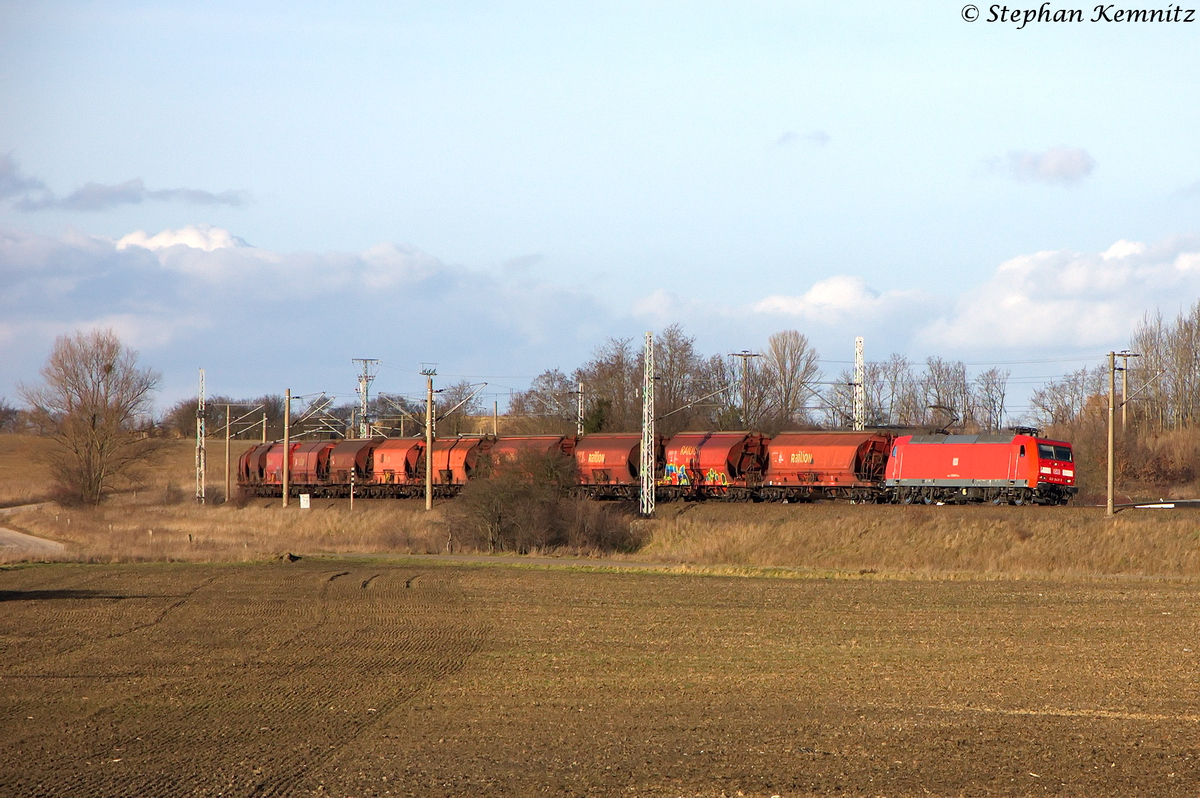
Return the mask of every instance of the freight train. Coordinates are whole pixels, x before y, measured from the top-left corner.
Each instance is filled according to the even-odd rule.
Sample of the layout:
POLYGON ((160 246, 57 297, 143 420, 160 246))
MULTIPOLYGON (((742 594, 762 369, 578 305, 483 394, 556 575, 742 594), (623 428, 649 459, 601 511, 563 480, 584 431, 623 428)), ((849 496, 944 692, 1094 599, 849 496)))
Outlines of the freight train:
MULTIPOLYGON (((656 440, 656 501, 705 500, 798 502, 828 499, 867 503, 922 503, 1065 504, 1076 492, 1072 447, 1068 442, 1043 439, 1033 430, 1019 428, 1009 433, 980 435, 931 434, 898 436, 886 431, 829 432, 823 431, 783 432, 771 438, 756 432, 687 432, 656 440)), ((423 497, 428 454, 435 497, 452 497, 491 465, 531 454, 574 460, 578 494, 598 499, 634 500, 641 488, 641 435, 632 433, 573 436, 467 436, 435 439, 429 453, 422 438, 382 438, 290 442, 289 493, 327 497, 423 497)), ((277 442, 251 446, 238 461, 238 487, 245 496, 282 496, 284 444, 277 442)))

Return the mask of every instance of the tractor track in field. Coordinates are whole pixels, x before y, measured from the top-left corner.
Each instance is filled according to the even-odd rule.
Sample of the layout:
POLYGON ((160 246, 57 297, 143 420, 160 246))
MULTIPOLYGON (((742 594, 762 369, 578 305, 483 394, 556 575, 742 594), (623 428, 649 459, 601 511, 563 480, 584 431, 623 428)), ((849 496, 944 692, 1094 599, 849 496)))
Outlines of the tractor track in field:
POLYGON ((238 565, 67 565, 0 571, 0 795, 331 796, 637 795, 641 796, 982 795, 1200 795, 1200 734, 1197 585, 1192 582, 780 580, 562 568, 445 568, 432 562, 307 559, 238 565))
POLYGON ((278 566, 275 594, 260 602, 233 602, 237 610, 213 617, 212 606, 224 596, 233 600, 239 591, 237 571, 207 577, 144 621, 113 635, 97 637, 66 653, 57 670, 70 673, 88 660, 122 659, 118 651, 135 637, 144 651, 182 641, 182 629, 200 629, 201 638, 223 626, 217 645, 246 642, 235 657, 212 657, 199 651, 183 673, 152 666, 95 674, 95 687, 122 683, 122 690, 111 701, 82 711, 63 735, 70 744, 56 751, 40 744, 37 733, 11 736, 7 745, 42 751, 44 766, 36 783, 23 780, 6 785, 20 795, 61 795, 82 778, 98 794, 186 795, 215 788, 227 795, 291 795, 313 770, 322 768, 345 745, 359 739, 434 680, 457 670, 478 650, 488 631, 484 623, 456 627, 427 616, 433 610, 455 602, 454 575, 438 574, 422 580, 409 568, 396 573, 359 569, 337 571, 278 566), (180 740, 185 734, 198 758, 180 774, 147 778, 156 769, 135 751, 145 739, 180 740), (349 672, 371 679, 376 688, 364 695, 341 683, 337 675, 349 672), (136 724, 142 732, 129 741, 129 703, 157 709, 136 724), (203 760, 222 762, 254 761, 252 768, 234 767, 201 776, 203 760), (232 713, 213 714, 213 694, 231 696, 232 713), (107 740, 123 740, 124 744, 102 756, 107 740), (280 734, 297 739, 293 746, 279 746, 280 734))

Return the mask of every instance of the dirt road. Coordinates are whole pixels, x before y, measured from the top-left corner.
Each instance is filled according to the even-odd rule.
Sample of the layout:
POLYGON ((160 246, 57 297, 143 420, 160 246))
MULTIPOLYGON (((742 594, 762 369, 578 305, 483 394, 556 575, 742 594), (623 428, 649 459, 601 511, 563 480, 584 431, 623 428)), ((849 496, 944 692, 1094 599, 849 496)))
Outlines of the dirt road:
POLYGON ((248 565, 47 565, 0 570, 0 795, 322 795, 326 796, 601 795, 1188 795, 1200 794, 1200 697, 1195 690, 1200 623, 1196 584, 1164 582, 794 580, 305 559, 296 562, 248 565))
POLYGON ((0 561, 11 561, 23 559, 51 559, 65 551, 65 546, 58 542, 25 534, 2 526, 4 517, 17 511, 35 508, 42 505, 25 505, 20 507, 0 508, 0 561))

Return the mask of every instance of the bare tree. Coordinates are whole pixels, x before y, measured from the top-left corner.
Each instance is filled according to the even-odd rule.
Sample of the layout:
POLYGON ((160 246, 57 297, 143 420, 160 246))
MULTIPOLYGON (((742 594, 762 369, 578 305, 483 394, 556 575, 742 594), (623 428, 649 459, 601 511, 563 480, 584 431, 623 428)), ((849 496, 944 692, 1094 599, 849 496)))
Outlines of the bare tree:
POLYGON ((927 411, 922 398, 917 377, 914 372, 913 364, 905 356, 893 353, 888 360, 881 364, 884 386, 881 406, 887 408, 883 414, 887 420, 883 423, 905 426, 918 426, 926 423, 927 411))
POLYGON ((437 429, 439 435, 457 435, 467 431, 469 424, 466 417, 480 415, 483 409, 482 403, 477 394, 473 395, 479 385, 462 380, 441 390, 436 401, 439 419, 437 429))
POLYGON ((930 420, 939 426, 957 426, 968 427, 974 424, 973 411, 965 366, 961 361, 950 361, 937 357, 929 357, 926 361, 926 373, 922 381, 922 388, 926 407, 940 411, 930 420))
POLYGON ((700 363, 697 390, 699 397, 709 397, 703 404, 703 423, 709 428, 726 430, 741 427, 741 375, 739 370, 740 364, 732 362, 735 358, 728 358, 721 355, 712 355, 700 363))
POLYGON ((20 413, 18 409, 9 403, 4 397, 0 397, 0 432, 11 431, 17 427, 20 413))
POLYGON ((59 337, 41 374, 45 384, 33 387, 20 386, 20 394, 30 407, 33 424, 56 444, 47 453, 54 475, 67 495, 89 504, 96 504, 138 470, 157 447, 155 439, 149 437, 151 396, 160 378, 154 370, 138 368, 136 352, 124 346, 110 329, 59 337))
POLYGON ((766 369, 760 362, 761 358, 752 358, 730 357, 730 372, 736 376, 736 397, 739 408, 740 427, 747 430, 762 429, 770 422, 771 383, 766 369))
POLYGON ((1108 371, 1106 366, 1093 368, 1086 367, 1049 382, 1033 392, 1030 402, 1030 418, 1037 426, 1044 427, 1059 426, 1072 424, 1082 417, 1088 406, 1102 396, 1107 407, 1107 381, 1108 371))
POLYGON ((763 360, 764 377, 769 386, 770 410, 784 428, 808 422, 805 408, 811 393, 810 386, 819 379, 819 355, 811 346, 805 336, 795 330, 784 330, 770 336, 763 360))
POLYGON ((1137 393, 1137 400, 1130 408, 1136 423, 1151 432, 1194 426, 1200 419, 1200 300, 1192 308, 1183 312, 1172 322, 1165 321, 1161 313, 1147 314, 1131 340, 1131 349, 1142 356, 1130 361, 1129 385, 1131 394, 1137 393))
POLYGON ((665 416, 659 432, 668 434, 696 427, 701 414, 695 407, 686 407, 703 395, 699 390, 702 379, 700 374, 702 361, 695 348, 695 339, 685 334, 679 324, 672 324, 655 337, 655 366, 658 379, 655 392, 656 412, 661 416, 665 416))
POLYGON ((996 433, 1002 428, 1005 414, 1005 403, 1009 371, 994 367, 976 376, 973 404, 976 411, 976 424, 984 430, 996 433))
POLYGON ((514 392, 509 401, 508 413, 509 423, 516 423, 518 432, 531 434, 571 433, 575 430, 577 407, 576 403, 578 383, 571 380, 559 368, 543 372, 534 379, 527 390, 514 392))
POLYGON ((634 431, 640 428, 642 367, 640 352, 635 352, 631 338, 611 338, 595 351, 591 360, 574 373, 575 380, 585 382, 589 415, 596 415, 599 429, 606 431, 634 431), (601 409, 603 413, 592 413, 601 409))

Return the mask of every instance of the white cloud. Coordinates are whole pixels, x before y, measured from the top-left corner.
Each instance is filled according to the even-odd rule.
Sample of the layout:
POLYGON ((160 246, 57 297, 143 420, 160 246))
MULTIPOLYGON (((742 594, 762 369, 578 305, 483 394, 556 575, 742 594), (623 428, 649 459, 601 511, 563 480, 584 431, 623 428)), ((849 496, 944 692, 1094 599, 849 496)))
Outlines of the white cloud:
POLYGON ((1200 299, 1200 249, 1194 241, 1176 240, 1153 245, 1120 240, 1101 253, 1081 253, 1068 250, 1047 251, 1020 256, 1002 263, 988 282, 963 294, 950 311, 921 330, 916 340, 931 349, 977 350, 1013 348, 1027 351, 1078 348, 1100 348, 1124 345, 1144 314, 1157 308, 1169 314, 1200 299))
POLYGON ((121 250, 134 245, 151 250, 158 250, 173 246, 180 245, 210 252, 216 249, 248 246, 244 240, 232 235, 229 231, 207 225, 190 225, 178 230, 165 230, 153 236, 149 236, 145 231, 136 231, 121 238, 116 242, 116 249, 121 250))
POLYGON ((613 317, 589 297, 553 285, 529 281, 516 283, 449 264, 410 246, 384 243, 361 252, 283 253, 251 247, 227 230, 194 226, 150 235, 142 230, 116 241, 76 234, 54 238, 26 232, 0 232, 0 338, 6 345, 0 352, 0 395, 10 391, 17 380, 33 380, 55 337, 79 328, 114 327, 125 341, 142 350, 143 359, 172 379, 182 381, 175 393, 190 391, 196 366, 208 366, 221 391, 254 393, 286 385, 330 390, 352 357, 367 355, 393 363, 441 362, 465 373, 514 373, 579 361, 600 338, 595 325, 613 317), (564 363, 561 352, 576 352, 564 363))
POLYGON ((0 154, 0 198, 4 198, 22 195, 35 191, 39 191, 45 188, 44 183, 36 178, 23 174, 18 164, 11 154, 0 154))
POLYGON ((1123 239, 1116 241, 1108 250, 1101 254, 1101 257, 1106 260, 1141 254, 1146 251, 1146 245, 1139 242, 1133 242, 1123 239))
POLYGON ((5 375, 0 394, 10 392, 12 381, 33 379, 55 336, 79 328, 111 326, 142 352, 148 364, 182 380, 179 391, 189 391, 196 366, 214 368, 223 391, 252 393, 276 389, 300 375, 316 390, 328 389, 355 356, 381 357, 389 363, 437 362, 469 374, 536 373, 550 367, 572 368, 608 336, 627 336, 679 322, 710 353, 761 345, 770 333, 789 327, 802 331, 823 352, 845 351, 855 335, 866 335, 870 351, 961 357, 971 353, 1038 354, 1103 350, 1124 345, 1146 310, 1172 313, 1200 297, 1200 241, 1177 239, 1149 244, 1122 239, 1095 253, 1054 250, 1018 256, 1000 264, 982 284, 964 285, 958 298, 908 290, 872 287, 859 275, 829 275, 796 294, 777 293, 745 304, 723 303, 659 289, 634 299, 622 311, 605 308, 592 295, 505 273, 499 276, 448 264, 411 246, 383 243, 360 252, 282 253, 249 246, 225 229, 196 226, 150 234, 140 231, 115 241, 72 232, 58 238, 0 230, 0 371, 5 375))
POLYGON ((837 275, 817 282, 801 296, 773 295, 762 300, 753 307, 759 312, 788 314, 821 321, 834 321, 850 313, 860 313, 879 303, 880 295, 868 286, 860 276, 837 275))
POLYGON ((370 248, 362 253, 362 259, 366 267, 363 276, 366 283, 372 288, 387 288, 416 283, 435 277, 447 269, 439 260, 413 247, 394 244, 381 244, 370 248))
POLYGON ((1007 168, 1017 180, 1025 182, 1037 182, 1054 184, 1071 185, 1078 183, 1091 174, 1097 164, 1095 160, 1085 149, 1074 147, 1053 147, 1044 152, 1010 151, 1007 155, 1007 168))
POLYGON ((122 205, 137 205, 147 200, 168 201, 178 200, 195 205, 217 205, 242 206, 247 200, 245 192, 229 191, 215 193, 199 189, 185 188, 148 190, 142 178, 134 178, 121 183, 108 185, 90 182, 64 197, 58 197, 36 180, 37 191, 27 190, 15 200, 15 206, 24 211, 37 211, 51 209, 92 212, 103 211, 122 205))

